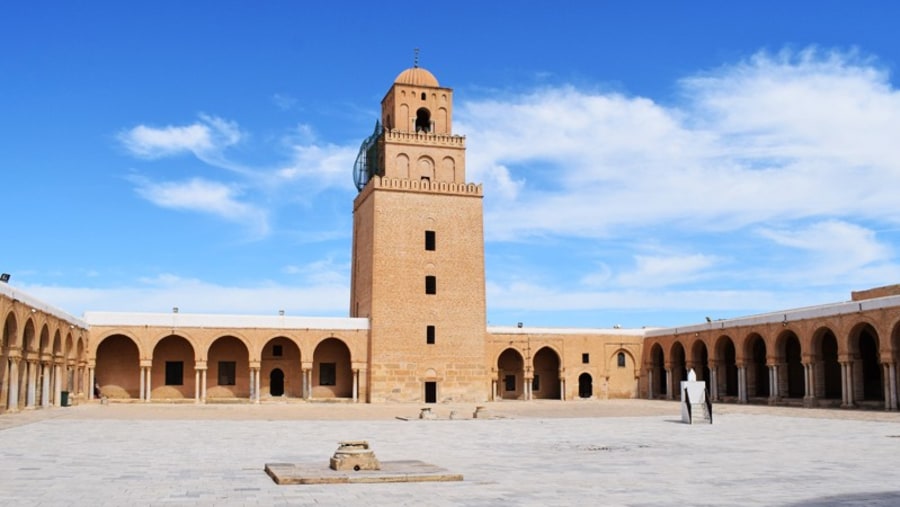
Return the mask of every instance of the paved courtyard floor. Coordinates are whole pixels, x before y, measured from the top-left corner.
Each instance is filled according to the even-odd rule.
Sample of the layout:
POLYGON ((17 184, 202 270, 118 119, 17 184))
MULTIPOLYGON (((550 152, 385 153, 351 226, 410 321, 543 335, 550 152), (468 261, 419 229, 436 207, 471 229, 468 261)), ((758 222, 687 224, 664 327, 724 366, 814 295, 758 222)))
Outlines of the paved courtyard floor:
POLYGON ((420 405, 364 405, 313 403, 238 405, 89 404, 0 415, 0 504, 5 505, 470 505, 627 505, 631 506, 670 505, 900 505, 900 413, 716 405, 715 425, 682 425, 677 402, 623 400, 570 402, 547 401, 486 403, 496 419, 470 419, 475 405, 433 405, 440 420, 417 420, 420 405), (380 461, 421 460, 464 475, 463 482, 278 486, 262 471, 266 463, 321 463, 324 469, 339 440, 368 440, 380 461))

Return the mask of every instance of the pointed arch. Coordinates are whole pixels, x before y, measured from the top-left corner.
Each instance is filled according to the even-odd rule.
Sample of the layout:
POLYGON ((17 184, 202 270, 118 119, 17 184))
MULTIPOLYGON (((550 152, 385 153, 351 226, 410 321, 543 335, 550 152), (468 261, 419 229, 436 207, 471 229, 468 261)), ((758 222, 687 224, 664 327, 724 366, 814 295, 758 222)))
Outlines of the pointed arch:
POLYGON ((522 354, 514 348, 511 347, 504 350, 498 357, 497 361, 498 383, 499 395, 501 399, 524 399, 524 391, 523 387, 524 377, 524 360, 522 354))
POLYGON ((352 360, 350 350, 346 343, 339 338, 332 336, 321 341, 316 347, 313 353, 313 371, 312 394, 313 398, 352 398, 353 381, 352 360))
POLYGON ((111 399, 138 399, 140 395, 140 353, 138 343, 128 335, 116 333, 103 337, 98 344, 96 351, 95 376, 95 383, 100 385, 101 395, 111 399))
POLYGON ((559 354, 554 349, 549 346, 542 346, 533 357, 532 397, 538 399, 561 399, 559 376, 561 363, 559 354))

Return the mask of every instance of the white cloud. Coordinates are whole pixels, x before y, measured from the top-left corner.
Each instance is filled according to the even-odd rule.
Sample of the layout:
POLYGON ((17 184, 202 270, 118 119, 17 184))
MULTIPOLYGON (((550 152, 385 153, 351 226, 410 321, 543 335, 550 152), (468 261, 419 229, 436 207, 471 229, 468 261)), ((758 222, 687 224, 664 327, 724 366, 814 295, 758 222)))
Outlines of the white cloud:
POLYGON ((136 184, 136 191, 140 196, 158 206, 165 208, 200 212, 210 214, 229 221, 243 224, 251 228, 256 235, 265 236, 269 230, 267 213, 253 205, 239 200, 242 191, 238 187, 196 178, 183 181, 152 182, 142 177, 134 176, 129 179, 136 184))
POLYGON ((652 287, 656 286, 662 287, 709 277, 703 272, 716 265, 717 259, 713 256, 698 254, 692 255, 670 256, 669 257, 640 255, 635 256, 636 267, 633 271, 621 273, 617 278, 618 285, 626 287, 652 287))
POLYGON ((683 101, 676 106, 663 105, 646 98, 579 90, 571 87, 547 88, 525 95, 465 102, 457 106, 457 130, 467 135, 469 179, 486 181, 487 231, 494 239, 547 234, 603 237, 629 228, 668 223, 707 230, 732 229, 769 221, 841 215, 900 221, 894 190, 900 183, 900 153, 893 138, 900 129, 900 95, 890 84, 885 73, 852 55, 808 51, 797 54, 759 54, 745 62, 685 79, 681 83, 683 101))
POLYGON ((242 287, 228 286, 167 274, 157 278, 145 279, 135 285, 113 288, 90 288, 31 285, 22 288, 39 299, 52 302, 56 306, 77 315, 90 311, 169 312, 174 307, 178 307, 180 312, 191 313, 269 314, 276 315, 279 310, 285 310, 288 315, 313 316, 346 316, 349 292, 346 287, 326 284, 298 287, 272 284, 242 287))
POLYGON ((214 160, 218 157, 217 153, 241 141, 242 135, 236 123, 213 116, 201 115, 199 122, 184 126, 175 126, 155 127, 140 125, 120 133, 118 137, 129 152, 138 157, 153 159, 189 152, 202 160, 214 160))

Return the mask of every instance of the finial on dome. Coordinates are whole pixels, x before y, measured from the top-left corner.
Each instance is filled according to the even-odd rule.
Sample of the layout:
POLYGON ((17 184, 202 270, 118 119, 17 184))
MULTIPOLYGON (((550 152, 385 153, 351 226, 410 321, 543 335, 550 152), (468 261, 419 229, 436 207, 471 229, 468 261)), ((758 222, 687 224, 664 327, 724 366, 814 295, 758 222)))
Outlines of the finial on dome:
POLYGON ((414 48, 414 68, 418 68, 419 52, 419 48, 414 48))

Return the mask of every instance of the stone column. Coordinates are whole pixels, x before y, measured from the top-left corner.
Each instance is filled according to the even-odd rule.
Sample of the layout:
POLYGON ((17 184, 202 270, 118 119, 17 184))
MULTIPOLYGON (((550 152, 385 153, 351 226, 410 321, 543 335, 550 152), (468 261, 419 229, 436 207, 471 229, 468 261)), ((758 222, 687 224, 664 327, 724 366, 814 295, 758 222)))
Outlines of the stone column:
POLYGON ((359 377, 359 369, 355 367, 352 371, 352 399, 354 403, 358 402, 359 377))
POLYGON ((53 405, 58 407, 62 405, 62 364, 56 363, 53 367, 53 405))
POLYGON ((746 368, 743 364, 738 367, 738 385, 739 403, 748 403, 748 392, 747 385, 746 368))
POLYGON ((9 357, 9 384, 7 402, 7 410, 11 412, 19 411, 18 410, 19 376, 18 369, 20 359, 17 357, 9 357))
POLYGON ((195 389, 194 396, 195 404, 200 404, 200 389, 201 391, 200 382, 200 369, 195 367, 195 374, 194 385, 195 389))
POLYGON ((561 401, 565 401, 566 397, 565 396, 565 380, 563 376, 560 376, 559 380, 560 394, 560 399, 561 401))
POLYGON ((88 367, 88 376, 89 380, 88 399, 93 401, 94 397, 95 373, 94 368, 93 367, 88 367))
POLYGON ((890 401, 888 409, 893 411, 898 409, 898 400, 897 383, 896 366, 896 362, 892 362, 888 364, 889 391, 890 401))
POLYGON ((666 378, 666 382, 667 386, 666 399, 671 401, 673 398, 673 393, 676 389, 672 374, 671 368, 665 368, 666 378))
POLYGON ((35 405, 36 395, 36 363, 32 360, 26 360, 26 409, 33 409, 35 405))
POLYGON ((710 366, 710 374, 709 385, 711 401, 719 401, 718 386, 718 366, 710 366))
POLYGON ((252 398, 253 402, 257 404, 260 403, 260 367, 257 366, 251 369, 251 378, 253 383, 252 390, 252 398))
POLYGON ((208 367, 201 368, 201 400, 204 405, 207 401, 208 367))
POLYGON ((311 377, 311 370, 308 368, 302 368, 302 396, 304 400, 309 400, 311 396, 311 387, 310 383, 311 377))
POLYGON ((144 402, 145 399, 145 369, 142 365, 139 369, 139 399, 144 402))
POLYGON ((151 401, 152 397, 152 367, 146 367, 146 401, 151 401))
POLYGON ((41 393, 41 404, 42 408, 48 408, 50 405, 50 367, 45 363, 41 363, 41 370, 42 374, 41 376, 42 380, 41 393))
POLYGON ((647 370, 648 386, 648 399, 651 400, 653 399, 653 390, 654 382, 653 371, 652 367, 647 370))
POLYGON ((852 361, 845 361, 841 363, 842 371, 842 407, 847 408, 853 407, 854 403, 853 382, 852 361))

